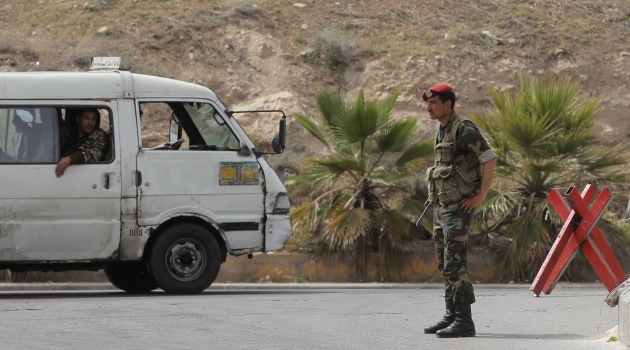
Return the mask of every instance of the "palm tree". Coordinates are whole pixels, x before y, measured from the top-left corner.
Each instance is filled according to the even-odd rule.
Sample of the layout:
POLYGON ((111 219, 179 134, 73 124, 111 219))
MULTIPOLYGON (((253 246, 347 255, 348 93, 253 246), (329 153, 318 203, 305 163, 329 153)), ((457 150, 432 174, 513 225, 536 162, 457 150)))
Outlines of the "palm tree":
MULTIPOLYGON (((365 101, 363 91, 359 91, 356 101, 348 103, 338 92, 327 92, 316 94, 316 103, 323 119, 318 121, 305 115, 296 115, 296 121, 325 146, 328 154, 319 159, 309 159, 305 170, 299 175, 289 179, 287 184, 308 191, 311 199, 292 213, 294 225, 301 224, 317 238, 324 253, 350 253, 359 280, 365 280, 368 262, 368 253, 375 251, 379 252, 380 261, 388 272, 400 262, 401 253, 409 250, 414 237, 415 227, 408 218, 390 203, 408 193, 404 186, 411 176, 418 176, 408 170, 423 157, 434 152, 431 143, 413 142, 417 118, 397 119, 390 115, 398 94, 392 95, 381 100, 365 101)), ((381 279, 389 279, 387 273, 381 279)))
MULTIPOLYGON (((600 112, 598 100, 587 100, 579 96, 577 85, 568 79, 558 78, 536 79, 522 76, 520 80, 520 89, 517 93, 501 92, 491 89, 493 108, 485 114, 474 118, 489 135, 490 142, 499 155, 496 173, 497 179, 492 192, 477 215, 482 218, 479 230, 489 234, 490 239, 500 237, 500 263, 503 267, 498 277, 503 281, 530 280, 535 276, 562 224, 546 199, 551 189, 556 188, 565 189, 572 185, 580 189, 588 182, 602 187, 626 181, 625 175, 619 170, 627 161, 619 150, 603 147, 594 133, 593 121, 600 112)), ((618 239, 614 225, 607 224, 601 229, 612 239, 618 239)))

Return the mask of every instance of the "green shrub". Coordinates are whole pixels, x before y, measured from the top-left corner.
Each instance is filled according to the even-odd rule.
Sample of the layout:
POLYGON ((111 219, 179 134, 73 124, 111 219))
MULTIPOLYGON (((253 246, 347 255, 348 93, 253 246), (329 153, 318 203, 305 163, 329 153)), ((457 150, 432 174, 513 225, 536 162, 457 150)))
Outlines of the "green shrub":
POLYGON ((358 45, 354 40, 335 30, 324 30, 316 35, 313 40, 314 51, 313 52, 313 57, 317 58, 325 63, 329 69, 344 68, 356 58, 358 45))

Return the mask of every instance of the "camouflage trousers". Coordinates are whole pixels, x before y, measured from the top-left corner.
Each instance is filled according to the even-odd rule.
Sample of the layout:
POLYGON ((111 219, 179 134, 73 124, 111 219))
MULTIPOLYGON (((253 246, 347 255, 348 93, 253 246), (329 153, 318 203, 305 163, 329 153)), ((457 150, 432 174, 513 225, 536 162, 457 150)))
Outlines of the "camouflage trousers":
POLYGON ((446 206, 441 206, 437 205, 434 210, 433 238, 435 247, 438 268, 442 273, 445 279, 445 300, 451 300, 455 303, 471 304, 475 302, 474 290, 470 278, 467 267, 468 243, 468 232, 474 212, 467 213, 459 209, 459 203, 454 203, 446 206))

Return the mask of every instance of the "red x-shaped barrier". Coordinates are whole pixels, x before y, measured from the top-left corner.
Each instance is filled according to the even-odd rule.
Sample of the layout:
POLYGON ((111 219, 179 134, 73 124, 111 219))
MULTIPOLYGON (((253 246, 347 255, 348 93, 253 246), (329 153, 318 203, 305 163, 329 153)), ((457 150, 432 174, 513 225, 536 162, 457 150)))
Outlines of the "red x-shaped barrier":
POLYGON ((601 218, 603 212, 611 202, 612 196, 608 189, 603 189, 589 208, 588 205, 592 200, 595 194, 595 188, 589 184, 585 188, 580 196, 574 187, 570 187, 563 196, 557 189, 551 191, 547 198, 558 214, 564 222, 563 226, 530 288, 539 297, 541 290, 546 294, 550 294, 557 282, 577 252, 577 248, 581 248, 583 253, 609 292, 625 281, 626 277, 614 254, 597 225, 597 221, 601 218))

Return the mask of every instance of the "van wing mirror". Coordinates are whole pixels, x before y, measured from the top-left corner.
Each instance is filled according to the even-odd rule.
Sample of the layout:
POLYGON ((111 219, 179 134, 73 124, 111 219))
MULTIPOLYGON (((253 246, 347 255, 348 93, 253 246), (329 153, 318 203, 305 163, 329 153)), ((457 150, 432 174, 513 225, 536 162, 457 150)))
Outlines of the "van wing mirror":
POLYGON ((286 146, 286 115, 283 110, 225 110, 226 114, 231 117, 236 113, 281 113, 282 117, 279 124, 279 133, 277 138, 273 138, 271 144, 273 152, 267 152, 257 151, 253 149, 254 154, 258 157, 264 154, 279 154, 283 152, 286 146))
POLYGON ((283 116, 279 123, 279 131, 278 138, 274 138, 272 141, 272 147, 273 151, 277 153, 281 153, 283 152, 285 148, 286 138, 286 116, 283 115, 283 116))

